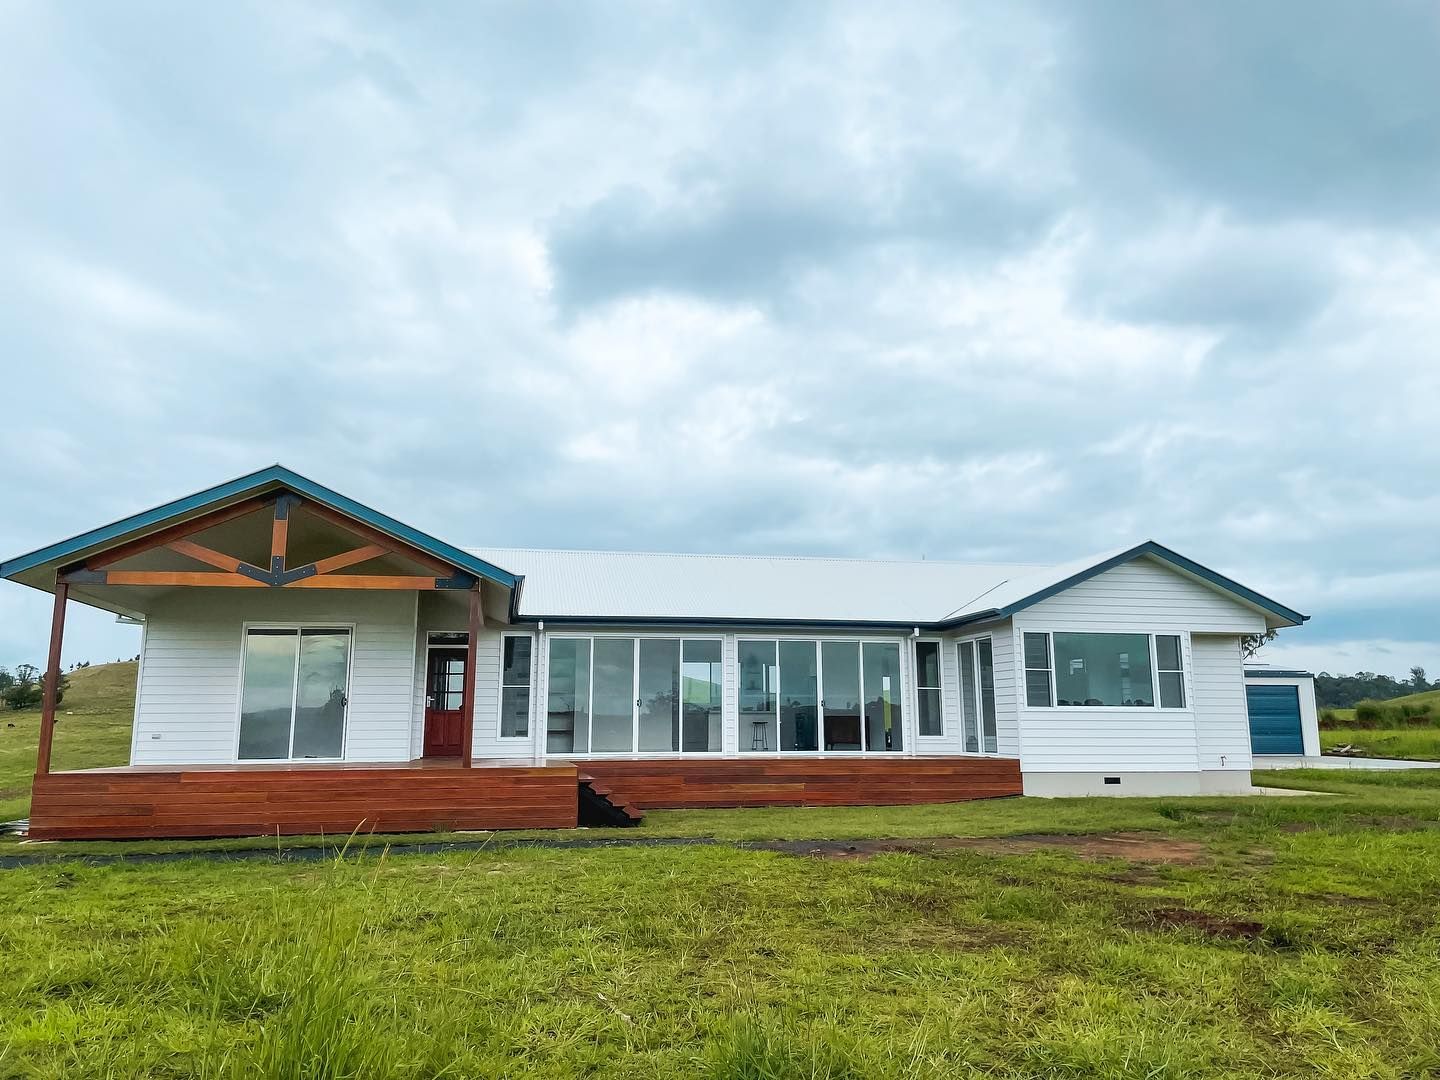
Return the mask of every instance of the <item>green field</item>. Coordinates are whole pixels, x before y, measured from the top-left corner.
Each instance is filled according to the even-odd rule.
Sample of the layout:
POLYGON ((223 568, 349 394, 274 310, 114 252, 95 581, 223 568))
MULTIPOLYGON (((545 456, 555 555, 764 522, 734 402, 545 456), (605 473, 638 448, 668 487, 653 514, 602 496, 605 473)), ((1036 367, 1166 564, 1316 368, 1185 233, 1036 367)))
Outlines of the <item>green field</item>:
MULTIPOLYGON (((52 767, 58 770, 125 764, 129 759, 137 665, 134 661, 80 669, 68 675, 70 685, 57 711, 57 725, 52 747, 52 767)), ((24 816, 28 812, 30 783, 34 773, 39 720, 39 708, 18 711, 0 710, 4 726, 0 728, 0 822, 24 816)))
MULTIPOLYGON (((1009 800, 926 807, 653 812, 637 830, 550 834, 616 837, 627 846, 570 850, 515 846, 513 834, 492 837, 483 849, 397 856, 372 839, 361 856, 300 863, 269 856, 220 863, 203 852, 266 842, 6 845, 0 855, 44 860, 0 871, 0 1077, 537 1077, 868 1078, 991 1077, 1421 1077, 1440 1071, 1440 769, 1433 772, 1257 774, 1257 780, 1326 794, 1245 798, 1009 800), (168 848, 198 854, 169 862, 89 866, 72 853, 168 848), (645 846, 642 841, 671 836, 715 838, 701 846, 645 846)), ((126 673, 96 668, 76 679, 68 736, 73 764, 125 752, 128 711, 115 697, 126 673)), ((25 740, 7 727, 7 750, 25 740)))

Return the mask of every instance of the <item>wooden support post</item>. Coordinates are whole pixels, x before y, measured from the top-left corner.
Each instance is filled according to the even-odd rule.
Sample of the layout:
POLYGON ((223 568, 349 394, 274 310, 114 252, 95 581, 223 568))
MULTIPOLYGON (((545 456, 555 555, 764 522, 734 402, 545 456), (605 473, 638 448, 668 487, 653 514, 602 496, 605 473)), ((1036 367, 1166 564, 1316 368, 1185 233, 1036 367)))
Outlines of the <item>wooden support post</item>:
POLYGON ((47 775, 50 769, 56 702, 60 673, 61 655, 68 589, 68 584, 57 578, 54 594, 54 604, 47 667, 44 677, 43 695, 36 768, 37 775, 47 775))
POLYGON ((476 697, 475 691, 478 642, 483 625, 482 597, 479 584, 469 592, 469 612, 467 646, 463 692, 463 729, 461 755, 461 767, 468 768, 472 767, 474 720, 476 697))

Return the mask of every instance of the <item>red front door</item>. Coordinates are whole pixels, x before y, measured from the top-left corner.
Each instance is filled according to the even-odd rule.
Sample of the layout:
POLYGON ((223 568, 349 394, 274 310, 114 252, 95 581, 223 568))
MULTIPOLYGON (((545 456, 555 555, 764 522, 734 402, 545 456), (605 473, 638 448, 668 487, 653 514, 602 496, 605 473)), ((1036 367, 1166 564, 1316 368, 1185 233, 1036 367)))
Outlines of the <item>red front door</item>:
POLYGON ((428 654, 424 744, 424 757, 457 757, 461 755, 463 732, 463 704, 466 649, 462 648, 431 648, 428 654))

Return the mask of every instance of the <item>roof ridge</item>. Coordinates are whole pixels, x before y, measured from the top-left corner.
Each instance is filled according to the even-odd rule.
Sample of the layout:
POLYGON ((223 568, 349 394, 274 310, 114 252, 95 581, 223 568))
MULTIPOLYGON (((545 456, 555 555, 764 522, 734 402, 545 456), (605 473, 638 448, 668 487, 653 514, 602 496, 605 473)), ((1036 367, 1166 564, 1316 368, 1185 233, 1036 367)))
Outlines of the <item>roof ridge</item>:
POLYGON ((472 553, 483 552, 517 552, 571 555, 618 555, 638 557, 823 562, 859 562, 873 564, 921 565, 925 564, 978 567, 1023 567, 1039 569, 1051 568, 1057 564, 1022 561, 970 561, 958 559, 910 559, 860 556, 653 551, 626 549, 581 549, 528 546, 518 547, 483 545, 464 545, 464 549, 472 553))

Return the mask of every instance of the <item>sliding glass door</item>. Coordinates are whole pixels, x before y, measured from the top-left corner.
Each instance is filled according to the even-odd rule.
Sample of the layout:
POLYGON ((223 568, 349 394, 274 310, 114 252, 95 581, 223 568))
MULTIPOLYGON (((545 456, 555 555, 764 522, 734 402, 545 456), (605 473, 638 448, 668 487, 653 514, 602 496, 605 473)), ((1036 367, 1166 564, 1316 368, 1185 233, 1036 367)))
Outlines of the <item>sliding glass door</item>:
POLYGON ((303 759, 334 760, 343 757, 351 632, 346 628, 249 628, 245 635, 237 759, 242 761, 303 759))
POLYGON ((552 753, 636 753, 717 752, 721 749, 722 647, 720 639, 643 638, 599 636, 549 639, 547 750, 552 753))
POLYGON ((901 751, 904 745, 899 643, 803 639, 756 640, 742 639, 738 642, 739 667, 740 743, 741 752, 824 752, 901 751))
POLYGON ((969 753, 996 753, 998 749, 997 716, 995 695, 993 649, 991 637, 958 642, 957 657, 960 676, 961 712, 965 751, 969 753))

